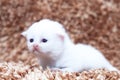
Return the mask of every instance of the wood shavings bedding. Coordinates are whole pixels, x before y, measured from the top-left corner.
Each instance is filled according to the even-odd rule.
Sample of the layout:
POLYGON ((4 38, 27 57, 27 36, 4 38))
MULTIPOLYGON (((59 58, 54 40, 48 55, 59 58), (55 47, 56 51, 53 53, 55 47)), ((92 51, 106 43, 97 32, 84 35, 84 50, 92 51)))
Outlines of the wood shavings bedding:
POLYGON ((120 78, 120 73, 113 71, 110 72, 110 71, 103 69, 98 69, 94 70, 84 71, 80 73, 77 72, 77 73, 66 72, 54 71, 49 70, 51 69, 43 70, 42 69, 39 65, 38 67, 34 66, 25 65, 25 64, 21 62, 17 63, 12 62, 6 63, 8 62, 3 62, 5 63, 0 63, 0 80, 86 80, 90 79, 97 80, 119 80, 120 78))

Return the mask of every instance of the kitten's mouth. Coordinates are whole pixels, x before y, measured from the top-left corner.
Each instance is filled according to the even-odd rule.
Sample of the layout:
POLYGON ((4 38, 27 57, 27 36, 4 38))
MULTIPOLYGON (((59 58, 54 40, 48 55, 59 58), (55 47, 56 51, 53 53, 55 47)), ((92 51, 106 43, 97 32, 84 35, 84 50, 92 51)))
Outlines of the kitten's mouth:
POLYGON ((44 55, 44 53, 43 53, 39 50, 38 49, 36 50, 32 49, 34 50, 32 52, 36 54, 37 56, 40 55, 44 55))
POLYGON ((33 52, 40 52, 39 49, 33 49, 33 52))
POLYGON ((32 51, 34 52, 38 52, 39 53, 40 52, 39 48, 34 47, 32 51))

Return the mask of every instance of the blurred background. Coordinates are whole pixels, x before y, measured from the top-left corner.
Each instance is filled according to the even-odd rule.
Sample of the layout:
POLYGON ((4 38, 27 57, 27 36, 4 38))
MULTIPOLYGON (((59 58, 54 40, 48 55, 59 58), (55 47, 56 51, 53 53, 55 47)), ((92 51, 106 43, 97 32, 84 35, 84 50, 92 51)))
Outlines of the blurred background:
POLYGON ((104 55, 111 63, 112 64, 119 69, 120 69, 120 0, 0 0, 0 61, 4 61, 8 62, 12 61, 14 62, 18 62, 20 61, 26 64, 33 65, 37 60, 35 56, 29 52, 27 48, 25 39, 20 35, 20 33, 28 28, 31 24, 44 18, 47 18, 58 21, 58 22, 62 23, 69 34, 72 40, 76 43, 80 42, 81 43, 89 44, 95 47, 101 51, 104 55))

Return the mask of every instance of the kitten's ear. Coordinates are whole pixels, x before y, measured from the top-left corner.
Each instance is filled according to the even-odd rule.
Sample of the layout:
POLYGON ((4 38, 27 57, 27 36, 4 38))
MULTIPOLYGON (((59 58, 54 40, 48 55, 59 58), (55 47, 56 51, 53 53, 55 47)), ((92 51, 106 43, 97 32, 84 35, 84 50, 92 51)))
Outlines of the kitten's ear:
POLYGON ((64 41, 64 35, 60 34, 57 34, 59 38, 63 41, 64 41))
POLYGON ((27 36, 27 31, 25 31, 20 34, 25 37, 27 36))

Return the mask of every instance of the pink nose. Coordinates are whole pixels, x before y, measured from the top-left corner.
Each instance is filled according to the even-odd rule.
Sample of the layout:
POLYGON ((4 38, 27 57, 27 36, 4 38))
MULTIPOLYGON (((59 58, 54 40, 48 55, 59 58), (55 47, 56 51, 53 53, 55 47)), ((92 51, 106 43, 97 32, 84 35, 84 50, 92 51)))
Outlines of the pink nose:
POLYGON ((35 50, 38 50, 39 46, 36 44, 34 44, 33 47, 35 50))

